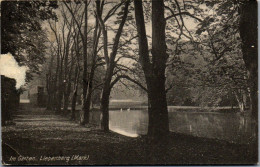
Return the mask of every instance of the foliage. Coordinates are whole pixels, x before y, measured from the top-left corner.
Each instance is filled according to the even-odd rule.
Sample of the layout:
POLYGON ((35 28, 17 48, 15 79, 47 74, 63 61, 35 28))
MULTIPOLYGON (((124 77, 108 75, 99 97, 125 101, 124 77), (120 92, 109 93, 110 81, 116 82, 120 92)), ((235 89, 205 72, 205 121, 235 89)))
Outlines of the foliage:
MULTIPOLYGON (((188 3, 193 10, 193 15, 199 23, 197 24, 197 28, 190 31, 187 37, 190 42, 182 42, 188 39, 183 38, 177 43, 173 43, 170 51, 170 63, 173 68, 169 68, 169 72, 174 76, 172 80, 176 89, 182 90, 183 93, 178 93, 177 97, 182 97, 185 93, 187 98, 189 98, 198 105, 217 105, 221 104, 223 99, 228 96, 230 97, 230 104, 235 97, 234 92, 242 89, 247 91, 248 87, 247 82, 247 74, 241 51, 241 40, 238 31, 239 14, 237 10, 237 4, 229 1, 205 1, 205 3, 200 4, 196 2, 188 3), (178 82, 183 84, 178 87, 178 82)), ((168 97, 173 97, 173 96, 170 90, 168 97)))
POLYGON ((39 70, 38 65, 44 63, 44 55, 45 49, 46 35, 41 26, 41 21, 50 18, 56 18, 52 10, 57 7, 57 2, 53 1, 47 2, 49 1, 1 1, 1 20, 3 24, 1 26, 1 52, 2 54, 10 52, 15 58, 20 65, 27 65, 30 69, 27 80, 31 78, 31 72, 38 72, 39 70))

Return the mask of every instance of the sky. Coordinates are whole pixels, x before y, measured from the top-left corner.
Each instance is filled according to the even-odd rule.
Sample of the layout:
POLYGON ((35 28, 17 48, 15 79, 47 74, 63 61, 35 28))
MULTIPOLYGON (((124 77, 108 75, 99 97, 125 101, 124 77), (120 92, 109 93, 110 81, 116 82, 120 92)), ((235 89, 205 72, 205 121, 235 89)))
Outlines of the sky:
POLYGON ((16 89, 18 89, 23 85, 25 84, 26 74, 26 72, 28 68, 25 66, 19 66, 17 62, 14 58, 10 53, 6 54, 1 54, 0 57, 0 73, 1 75, 5 75, 7 77, 12 78, 16 80, 16 89))

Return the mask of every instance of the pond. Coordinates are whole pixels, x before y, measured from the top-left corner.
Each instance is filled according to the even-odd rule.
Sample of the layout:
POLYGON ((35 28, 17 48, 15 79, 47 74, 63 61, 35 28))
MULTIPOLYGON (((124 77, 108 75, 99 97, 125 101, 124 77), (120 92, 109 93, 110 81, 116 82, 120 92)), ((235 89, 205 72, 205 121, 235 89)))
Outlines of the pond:
MULTIPOLYGON (((232 112, 230 113, 208 112, 190 112, 186 111, 184 112, 169 112, 169 123, 170 131, 185 134, 201 137, 212 138, 223 140, 236 143, 247 143, 252 136, 251 123, 249 116, 244 113, 236 113, 232 112)), ((128 136, 133 137, 147 133, 148 123, 148 115, 147 110, 133 110, 129 111, 125 110, 115 110, 110 112, 110 129, 115 132, 128 136)))

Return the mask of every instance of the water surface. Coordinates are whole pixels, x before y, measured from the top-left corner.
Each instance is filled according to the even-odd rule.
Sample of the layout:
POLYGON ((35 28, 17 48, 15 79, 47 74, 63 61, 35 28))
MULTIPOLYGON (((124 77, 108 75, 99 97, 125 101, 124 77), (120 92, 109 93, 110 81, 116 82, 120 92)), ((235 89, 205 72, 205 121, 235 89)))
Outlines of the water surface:
MULTIPOLYGON (((240 113, 233 113, 203 112, 194 112, 169 112, 169 123, 170 131, 185 134, 189 134, 195 136, 225 140, 230 142, 241 143, 248 143, 252 135, 251 124, 250 118, 246 114, 240 113)), ((148 115, 147 110, 141 110, 121 111, 118 110, 114 111, 110 111, 110 128, 111 130, 124 135, 132 137, 136 137, 139 135, 146 134, 148 126, 148 115)))

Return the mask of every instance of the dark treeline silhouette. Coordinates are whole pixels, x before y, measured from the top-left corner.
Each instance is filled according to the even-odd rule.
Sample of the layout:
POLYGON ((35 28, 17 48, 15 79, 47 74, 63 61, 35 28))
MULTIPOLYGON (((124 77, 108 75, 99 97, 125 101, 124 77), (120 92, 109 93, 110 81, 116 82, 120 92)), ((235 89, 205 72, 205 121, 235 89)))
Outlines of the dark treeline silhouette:
POLYGON ((7 123, 11 121, 12 121, 13 115, 18 109, 19 108, 20 92, 15 88, 16 83, 15 79, 9 78, 3 75, 1 75, 1 122, 2 126, 9 124, 7 123))

